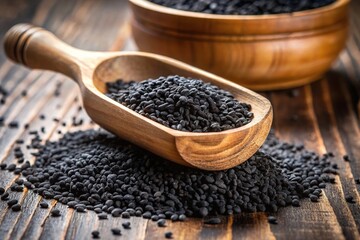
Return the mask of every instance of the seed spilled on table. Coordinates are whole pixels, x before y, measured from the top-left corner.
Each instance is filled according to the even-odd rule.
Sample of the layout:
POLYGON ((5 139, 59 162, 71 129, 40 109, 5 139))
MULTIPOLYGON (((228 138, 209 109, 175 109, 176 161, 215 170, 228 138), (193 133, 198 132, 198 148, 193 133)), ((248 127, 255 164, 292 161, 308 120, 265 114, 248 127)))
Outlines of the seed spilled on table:
POLYGON ((72 207, 80 207, 98 211, 100 219, 107 218, 107 213, 116 212, 115 216, 135 216, 136 211, 147 217, 157 217, 156 221, 163 216, 168 219, 176 219, 180 220, 186 216, 197 217, 234 214, 242 212, 269 211, 277 211, 279 207, 290 205, 298 205, 301 198, 307 197, 317 201, 321 194, 321 184, 331 181, 332 177, 327 174, 337 172, 331 165, 328 154, 320 157, 313 153, 306 151, 303 147, 281 142, 271 133, 262 149, 247 161, 236 167, 225 171, 209 172, 188 168, 166 161, 131 144, 120 140, 112 135, 102 131, 89 130, 65 134, 60 140, 53 142, 48 142, 44 145, 37 145, 39 151, 34 166, 27 165, 21 169, 22 173, 34 187, 34 191, 46 198, 53 198, 72 207))

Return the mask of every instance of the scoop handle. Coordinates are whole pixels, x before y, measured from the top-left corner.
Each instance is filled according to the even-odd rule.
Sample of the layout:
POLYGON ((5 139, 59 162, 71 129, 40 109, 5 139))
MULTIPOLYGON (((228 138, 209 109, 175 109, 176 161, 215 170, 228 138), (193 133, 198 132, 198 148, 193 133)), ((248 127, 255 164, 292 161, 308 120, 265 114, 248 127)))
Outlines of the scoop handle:
POLYGON ((84 51, 72 47, 60 40, 53 34, 45 29, 28 24, 18 24, 9 29, 4 38, 4 47, 6 55, 12 60, 17 63, 20 63, 28 67, 36 69, 52 70, 66 75, 73 79, 78 79, 79 73, 79 65, 81 65, 81 56, 84 51))

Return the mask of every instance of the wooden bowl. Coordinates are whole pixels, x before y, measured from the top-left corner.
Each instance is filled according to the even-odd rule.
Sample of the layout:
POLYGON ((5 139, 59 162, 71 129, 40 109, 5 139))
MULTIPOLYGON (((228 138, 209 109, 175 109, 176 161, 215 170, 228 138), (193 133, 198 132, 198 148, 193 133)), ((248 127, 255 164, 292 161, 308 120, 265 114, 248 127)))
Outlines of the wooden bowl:
POLYGON ((145 0, 130 0, 133 15, 131 23, 133 36, 138 47, 142 51, 157 53, 175 58, 211 72, 249 88, 256 90, 268 90, 288 88, 303 85, 318 79, 329 69, 345 45, 348 33, 348 8, 349 0, 338 0, 332 4, 320 8, 287 14, 244 16, 207 14, 177 10, 161 6, 145 0))

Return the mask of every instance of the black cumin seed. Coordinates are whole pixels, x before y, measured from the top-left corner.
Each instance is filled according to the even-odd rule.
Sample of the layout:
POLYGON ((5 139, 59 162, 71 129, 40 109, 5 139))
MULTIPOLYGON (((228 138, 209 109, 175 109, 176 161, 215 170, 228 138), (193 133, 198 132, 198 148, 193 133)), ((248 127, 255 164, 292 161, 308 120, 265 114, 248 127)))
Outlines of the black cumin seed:
POLYGON ((173 233, 171 232, 167 232, 164 234, 165 238, 169 239, 173 238, 173 233))
POLYGON ((96 230, 91 232, 93 238, 98 239, 96 238, 100 238, 100 232, 96 230))
POLYGON ((12 128, 18 128, 19 127, 19 123, 16 121, 12 121, 9 123, 9 127, 12 128))
POLYGON ((11 209, 16 212, 20 211, 21 209, 21 205, 20 204, 16 204, 12 206, 11 209))
POLYGON ((129 222, 126 222, 122 223, 123 228, 126 229, 130 229, 131 227, 131 223, 129 222))
POLYGON ((8 206, 10 207, 18 203, 18 200, 16 199, 11 199, 13 200, 9 200, 7 203, 8 206))
POLYGON ((40 202, 40 204, 39 204, 41 208, 47 209, 49 206, 50 205, 46 202, 40 202))
POLYGON ((19 185, 23 185, 24 184, 24 180, 22 179, 18 179, 14 182, 19 185))
POLYGON ((112 228, 111 230, 114 235, 121 235, 121 230, 117 228, 112 228))
POLYGON ((122 210, 117 208, 113 210, 112 211, 111 213, 113 217, 120 217, 122 210))
POLYGON ((355 199, 352 197, 354 196, 348 195, 345 197, 345 200, 349 203, 356 203, 355 199))
POLYGON ((9 194, 10 193, 6 192, 2 194, 1 199, 2 200, 7 200, 9 198, 9 194))
POLYGON ((6 169, 9 171, 14 171, 16 169, 16 165, 15 164, 12 164, 8 165, 6 169))
POLYGON ((53 209, 51 212, 51 216, 56 217, 60 217, 61 215, 60 210, 58 209, 53 209))
POLYGON ((278 224, 277 219, 276 217, 272 216, 268 216, 268 222, 271 224, 278 224))
POLYGON ((76 210, 77 212, 81 212, 82 213, 86 212, 85 208, 83 207, 77 207, 76 210))
POLYGON ((166 225, 166 220, 164 219, 159 219, 157 222, 158 227, 165 227, 166 225))

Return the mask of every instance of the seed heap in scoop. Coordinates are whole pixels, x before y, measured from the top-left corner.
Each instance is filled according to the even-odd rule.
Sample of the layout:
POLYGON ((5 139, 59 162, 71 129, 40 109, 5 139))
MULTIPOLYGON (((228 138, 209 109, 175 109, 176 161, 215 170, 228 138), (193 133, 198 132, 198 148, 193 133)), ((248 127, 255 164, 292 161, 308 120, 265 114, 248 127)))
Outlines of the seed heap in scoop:
POLYGON ((209 83, 206 83, 201 80, 176 76, 169 76, 156 79, 151 79, 140 82, 127 82, 120 80, 107 84, 108 90, 107 96, 135 111, 155 121, 173 129, 191 132, 217 132, 240 127, 249 123, 254 116, 252 112, 249 104, 240 102, 229 92, 221 89, 209 83))

